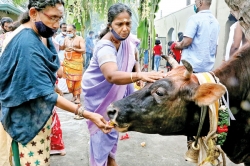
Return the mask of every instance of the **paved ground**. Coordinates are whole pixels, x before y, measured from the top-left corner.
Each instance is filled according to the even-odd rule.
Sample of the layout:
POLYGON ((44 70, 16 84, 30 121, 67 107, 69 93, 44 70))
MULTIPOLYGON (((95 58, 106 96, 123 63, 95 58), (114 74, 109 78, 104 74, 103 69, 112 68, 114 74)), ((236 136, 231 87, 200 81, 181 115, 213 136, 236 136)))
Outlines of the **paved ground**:
MULTIPOLYGON (((130 138, 126 140, 119 140, 118 147, 117 157, 116 159, 119 165, 120 166, 193 166, 196 165, 185 161, 183 157, 187 149, 186 146, 186 137, 182 136, 165 136, 144 134, 135 132, 128 132, 130 138), (146 146, 142 148, 141 143, 146 141, 146 146)), ((58 110, 58 114, 60 118, 63 132, 63 138, 65 143, 67 155, 65 156, 51 156, 51 166, 89 166, 89 160, 88 162, 89 154, 89 136, 85 120, 73 120, 74 115, 65 111, 58 110)), ((227 160, 227 166, 236 166, 236 165, 227 160)), ((70 97, 68 94, 64 96, 69 99, 70 97)), ((120 136, 125 134, 126 133, 121 133, 120 136)), ((238 166, 243 166, 243 164, 239 164, 238 166)))

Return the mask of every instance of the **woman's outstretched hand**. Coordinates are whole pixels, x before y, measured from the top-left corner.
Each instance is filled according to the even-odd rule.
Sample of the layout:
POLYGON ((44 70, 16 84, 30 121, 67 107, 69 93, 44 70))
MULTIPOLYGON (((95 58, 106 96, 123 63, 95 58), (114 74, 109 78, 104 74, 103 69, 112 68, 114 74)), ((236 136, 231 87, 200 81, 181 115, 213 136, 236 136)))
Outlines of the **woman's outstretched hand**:
POLYGON ((88 115, 88 119, 92 121, 92 122, 96 124, 99 129, 102 130, 103 133, 109 133, 113 127, 114 126, 109 126, 108 122, 103 118, 103 116, 97 113, 95 113, 89 112, 90 115, 88 115))
POLYGON ((155 82, 155 81, 165 77, 166 75, 167 74, 163 72, 165 71, 158 71, 160 72, 152 71, 150 72, 139 72, 138 75, 139 79, 145 82, 155 82))

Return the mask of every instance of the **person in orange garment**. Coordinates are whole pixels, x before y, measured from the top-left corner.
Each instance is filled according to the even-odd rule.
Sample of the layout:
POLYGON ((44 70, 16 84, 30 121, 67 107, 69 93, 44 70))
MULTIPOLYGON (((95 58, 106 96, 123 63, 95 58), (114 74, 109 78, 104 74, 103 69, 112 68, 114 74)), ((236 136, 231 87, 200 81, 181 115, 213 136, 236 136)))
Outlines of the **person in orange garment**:
POLYGON ((65 77, 69 92, 73 94, 71 101, 77 104, 81 104, 80 103, 81 85, 81 83, 83 72, 83 58, 82 54, 84 54, 86 50, 85 47, 85 40, 80 36, 76 35, 76 27, 73 25, 67 25, 67 36, 64 41, 64 46, 65 54, 64 52, 65 57, 63 63, 63 77, 64 79, 65 77))

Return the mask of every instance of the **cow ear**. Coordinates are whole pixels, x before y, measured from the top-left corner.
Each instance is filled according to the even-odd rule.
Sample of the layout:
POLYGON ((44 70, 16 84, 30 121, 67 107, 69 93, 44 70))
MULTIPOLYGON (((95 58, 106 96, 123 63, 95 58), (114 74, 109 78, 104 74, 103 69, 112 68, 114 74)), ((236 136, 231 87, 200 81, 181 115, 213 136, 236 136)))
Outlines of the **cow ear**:
POLYGON ((193 99, 197 105, 202 106, 206 106, 212 104, 217 100, 222 97, 222 96, 226 91, 226 87, 220 84, 210 83, 205 83, 201 85, 200 85, 196 91, 193 97, 193 99))

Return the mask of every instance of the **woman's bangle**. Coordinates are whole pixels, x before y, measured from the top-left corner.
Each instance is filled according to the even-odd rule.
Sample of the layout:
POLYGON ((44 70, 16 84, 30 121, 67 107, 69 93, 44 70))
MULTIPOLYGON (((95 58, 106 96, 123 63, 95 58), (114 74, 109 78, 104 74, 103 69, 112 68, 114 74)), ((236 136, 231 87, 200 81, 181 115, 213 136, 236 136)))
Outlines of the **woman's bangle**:
POLYGON ((136 77, 138 82, 139 81, 138 78, 138 72, 136 72, 136 77))
POLYGON ((75 115, 79 115, 79 117, 81 113, 83 118, 83 114, 84 110, 81 104, 78 104, 75 111, 75 115))
POLYGON ((81 106, 81 104, 78 104, 76 109, 74 113, 76 114, 74 115, 78 115, 78 111, 81 106))
POLYGON ((81 117, 85 117, 83 116, 84 112, 84 108, 80 105, 82 104, 78 104, 76 110, 75 111, 75 115, 77 115, 81 117))
POLYGON ((132 83, 134 83, 134 82, 132 78, 132 73, 131 71, 130 76, 132 83))
POLYGON ((84 112, 84 108, 81 106, 78 110, 78 116, 83 117, 85 116, 83 116, 84 112))

